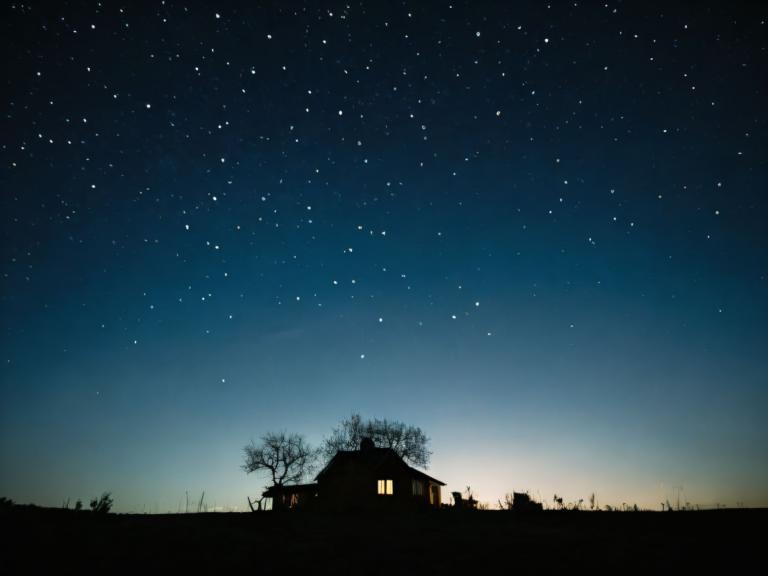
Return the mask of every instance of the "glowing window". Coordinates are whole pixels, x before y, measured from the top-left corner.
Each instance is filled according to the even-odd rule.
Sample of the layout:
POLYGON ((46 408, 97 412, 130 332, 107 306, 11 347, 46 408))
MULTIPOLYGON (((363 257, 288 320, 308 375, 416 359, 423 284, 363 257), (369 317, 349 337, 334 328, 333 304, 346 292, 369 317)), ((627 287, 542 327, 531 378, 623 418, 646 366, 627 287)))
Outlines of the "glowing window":
POLYGON ((377 493, 380 495, 393 495, 393 480, 389 479, 384 480, 378 480, 377 485, 377 493))

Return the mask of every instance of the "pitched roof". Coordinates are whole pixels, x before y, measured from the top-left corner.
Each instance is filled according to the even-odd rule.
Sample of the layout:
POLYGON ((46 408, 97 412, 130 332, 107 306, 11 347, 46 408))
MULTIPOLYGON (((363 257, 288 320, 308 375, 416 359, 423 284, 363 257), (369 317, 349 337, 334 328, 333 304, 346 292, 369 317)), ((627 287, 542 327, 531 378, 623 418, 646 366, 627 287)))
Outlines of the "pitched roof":
POLYGON ((317 489, 317 484, 313 483, 311 484, 301 484, 275 485, 271 486, 262 493, 263 496, 274 496, 281 493, 288 494, 306 492, 310 492, 317 489))
POLYGON ((445 487, 445 483, 434 478, 415 468, 408 466, 410 470, 415 476, 424 480, 430 481, 445 487))
POLYGON ((357 464, 374 471, 389 461, 396 461, 406 468, 414 476, 418 478, 436 483, 442 486, 446 484, 406 464, 400 456, 392 448, 379 448, 375 447, 360 450, 344 451, 339 450, 323 469, 316 475, 315 480, 319 480, 333 467, 350 463, 357 464))

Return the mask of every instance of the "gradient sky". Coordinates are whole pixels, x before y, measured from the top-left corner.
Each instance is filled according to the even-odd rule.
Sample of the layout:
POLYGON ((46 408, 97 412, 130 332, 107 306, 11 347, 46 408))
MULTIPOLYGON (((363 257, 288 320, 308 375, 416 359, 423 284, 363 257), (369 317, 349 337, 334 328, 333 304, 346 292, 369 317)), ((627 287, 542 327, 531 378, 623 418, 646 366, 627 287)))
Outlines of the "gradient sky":
POLYGON ((4 91, 0 129, 2 242, 2 377, 0 385, 0 495, 47 506, 112 491, 117 511, 175 511, 204 490, 210 507, 241 510, 266 482, 241 470, 243 445, 270 430, 300 432, 316 444, 353 411, 421 426, 433 441, 430 473, 448 484, 446 492, 471 486, 481 501, 493 503, 514 488, 551 502, 553 492, 572 502, 596 492, 600 504, 636 503, 656 509, 682 485, 681 500, 704 505, 768 505, 768 182, 766 118, 767 5, 759 3, 581 2, 411 2, 139 3, 31 1, 3 6, 4 91))

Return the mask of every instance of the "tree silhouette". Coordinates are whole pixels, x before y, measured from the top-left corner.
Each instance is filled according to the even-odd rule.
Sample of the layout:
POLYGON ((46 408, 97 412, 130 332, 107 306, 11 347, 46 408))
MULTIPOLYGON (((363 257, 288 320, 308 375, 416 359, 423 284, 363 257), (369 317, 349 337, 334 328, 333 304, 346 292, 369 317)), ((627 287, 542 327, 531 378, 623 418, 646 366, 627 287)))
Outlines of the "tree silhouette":
POLYGON ((283 432, 275 433, 270 432, 264 435, 260 444, 256 445, 253 441, 244 447, 244 463, 241 467, 247 473, 265 471, 270 474, 273 485, 280 486, 292 483, 298 483, 312 471, 319 455, 319 451, 307 443, 302 435, 283 432))
POLYGON ((359 414, 353 413, 349 418, 341 421, 338 427, 333 430, 330 437, 325 439, 322 450, 326 460, 330 460, 339 450, 359 450, 361 440, 366 437, 371 439, 376 447, 383 448, 391 448, 405 461, 410 464, 422 468, 427 468, 431 454, 428 448, 429 439, 419 427, 408 425, 398 421, 383 419, 363 420, 359 414))

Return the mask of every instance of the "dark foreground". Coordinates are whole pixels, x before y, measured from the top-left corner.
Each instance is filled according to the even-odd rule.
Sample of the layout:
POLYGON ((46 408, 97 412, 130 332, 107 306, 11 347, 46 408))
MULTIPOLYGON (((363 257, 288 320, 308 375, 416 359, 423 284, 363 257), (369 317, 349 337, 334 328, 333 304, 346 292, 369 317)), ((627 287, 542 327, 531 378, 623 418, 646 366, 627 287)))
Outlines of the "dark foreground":
POLYGON ((413 515, 331 515, 288 513, 228 513, 160 515, 101 515, 63 510, 17 507, 0 512, 3 550, 0 556, 0 573, 41 573, 45 574, 195 572, 273 574, 428 574, 543 573, 582 570, 618 573, 687 573, 701 568, 709 573, 745 573, 759 558, 768 510, 728 510, 693 512, 546 512, 524 516, 512 512, 443 510, 413 515))

